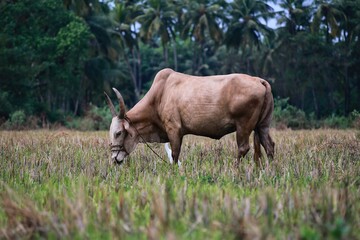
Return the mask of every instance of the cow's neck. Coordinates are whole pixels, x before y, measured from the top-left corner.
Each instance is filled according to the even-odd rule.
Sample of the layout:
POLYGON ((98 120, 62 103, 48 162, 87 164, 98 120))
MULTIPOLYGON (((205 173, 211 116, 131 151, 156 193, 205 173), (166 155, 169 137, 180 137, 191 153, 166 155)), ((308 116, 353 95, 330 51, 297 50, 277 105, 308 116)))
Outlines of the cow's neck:
POLYGON ((136 128, 136 131, 140 136, 141 134, 140 141, 146 140, 144 141, 148 142, 162 142, 160 134, 158 129, 157 126, 155 117, 153 115, 153 111, 145 111, 147 110, 141 111, 136 111, 132 109, 126 114, 126 115, 129 120, 131 126, 135 128, 136 128))

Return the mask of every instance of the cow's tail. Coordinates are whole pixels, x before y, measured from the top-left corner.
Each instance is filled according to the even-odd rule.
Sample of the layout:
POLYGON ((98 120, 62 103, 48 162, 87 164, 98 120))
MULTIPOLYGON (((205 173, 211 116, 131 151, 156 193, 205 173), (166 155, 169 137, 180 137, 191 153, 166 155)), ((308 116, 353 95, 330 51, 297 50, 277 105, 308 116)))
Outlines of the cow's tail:
POLYGON ((261 83, 265 86, 266 89, 262 109, 259 118, 258 122, 254 130, 254 158, 257 163, 261 157, 261 150, 260 143, 265 149, 266 153, 269 158, 273 158, 274 152, 274 147, 275 145, 269 134, 271 119, 272 121, 272 115, 274 108, 274 102, 270 84, 266 80, 260 79, 261 83))
POLYGON ((271 121, 272 119, 272 115, 274 108, 274 102, 271 87, 269 83, 265 80, 261 79, 261 83, 265 86, 266 90, 265 93, 264 100, 260 116, 256 127, 260 127, 263 125, 270 126, 271 121))

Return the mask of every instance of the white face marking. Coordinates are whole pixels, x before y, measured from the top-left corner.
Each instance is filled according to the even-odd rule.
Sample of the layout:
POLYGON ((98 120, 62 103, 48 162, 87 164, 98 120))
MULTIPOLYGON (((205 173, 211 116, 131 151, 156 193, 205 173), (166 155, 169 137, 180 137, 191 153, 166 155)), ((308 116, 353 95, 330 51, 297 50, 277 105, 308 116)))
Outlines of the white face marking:
POLYGON ((121 163, 127 155, 126 151, 123 151, 124 147, 124 141, 126 133, 121 120, 117 117, 114 117, 110 126, 109 136, 111 144, 111 157, 113 161, 117 163, 121 163))
POLYGON ((110 127, 109 135, 112 145, 115 145, 119 136, 116 135, 120 133, 120 132, 124 130, 122 124, 121 125, 121 121, 118 117, 114 117, 112 120, 110 127))
POLYGON ((130 128, 129 124, 126 120, 122 119, 117 118, 119 117, 114 117, 110 126, 109 135, 111 146, 111 157, 113 161, 120 164, 134 149, 137 143, 136 140, 136 136, 133 135, 135 134, 129 134, 129 130, 130 128))

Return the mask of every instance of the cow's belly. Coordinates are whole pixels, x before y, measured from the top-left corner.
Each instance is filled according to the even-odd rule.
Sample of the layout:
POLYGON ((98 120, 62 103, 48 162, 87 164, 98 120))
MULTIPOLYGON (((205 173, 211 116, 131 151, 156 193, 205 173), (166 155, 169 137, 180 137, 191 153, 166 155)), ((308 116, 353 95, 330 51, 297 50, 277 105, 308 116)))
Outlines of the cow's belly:
POLYGON ((231 124, 223 126, 220 128, 216 126, 212 126, 204 128, 199 127, 199 128, 194 129, 190 129, 184 133, 187 134, 191 134, 201 136, 209 137, 215 139, 219 139, 225 135, 233 132, 236 130, 234 124, 231 124))
POLYGON ((225 117, 220 119, 218 116, 201 116, 194 114, 192 118, 182 119, 182 122, 185 134, 192 134, 196 135, 209 137, 215 139, 219 139, 223 136, 236 130, 235 124, 232 120, 225 117))

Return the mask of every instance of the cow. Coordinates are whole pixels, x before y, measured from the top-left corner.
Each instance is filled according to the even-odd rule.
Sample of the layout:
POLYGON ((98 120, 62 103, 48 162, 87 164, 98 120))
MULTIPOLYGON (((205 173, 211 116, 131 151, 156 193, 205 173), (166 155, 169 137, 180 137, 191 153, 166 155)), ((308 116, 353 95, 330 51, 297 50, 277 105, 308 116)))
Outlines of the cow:
MULTIPOLYGON (((113 88, 119 102, 120 111, 118 115, 110 98, 105 92, 107 102, 113 116, 109 132, 111 152, 111 157, 114 162, 120 164, 135 148, 139 142, 148 142, 169 143, 172 151, 168 150, 170 161, 179 164, 179 155, 184 135, 190 134, 219 139, 225 135, 236 131, 236 137, 238 149, 237 157, 238 161, 246 155, 250 148, 249 141, 250 134, 254 131, 254 161, 259 164, 261 156, 261 143, 269 159, 273 158, 275 144, 269 133, 274 105, 270 83, 260 78, 242 74, 217 75, 200 77, 183 74, 168 68, 162 70, 157 73, 150 89, 146 94, 133 108, 126 112, 123 98, 118 90, 113 88)), ((164 147, 169 148, 167 143, 164 147)))

